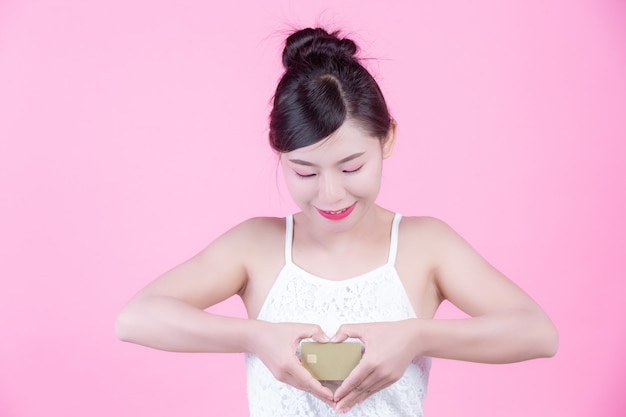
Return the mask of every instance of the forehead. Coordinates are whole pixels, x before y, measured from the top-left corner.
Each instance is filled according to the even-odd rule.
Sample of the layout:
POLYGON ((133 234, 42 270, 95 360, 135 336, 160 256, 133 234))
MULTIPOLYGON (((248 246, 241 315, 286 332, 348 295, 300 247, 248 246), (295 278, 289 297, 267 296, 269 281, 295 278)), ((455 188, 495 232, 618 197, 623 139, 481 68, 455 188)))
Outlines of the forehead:
POLYGON ((317 159, 335 158, 340 159, 346 155, 361 152, 367 153, 373 150, 380 149, 380 140, 377 138, 368 134, 354 122, 347 120, 340 128, 327 137, 314 144, 291 151, 284 154, 287 159, 303 159, 307 160, 312 158, 317 159))

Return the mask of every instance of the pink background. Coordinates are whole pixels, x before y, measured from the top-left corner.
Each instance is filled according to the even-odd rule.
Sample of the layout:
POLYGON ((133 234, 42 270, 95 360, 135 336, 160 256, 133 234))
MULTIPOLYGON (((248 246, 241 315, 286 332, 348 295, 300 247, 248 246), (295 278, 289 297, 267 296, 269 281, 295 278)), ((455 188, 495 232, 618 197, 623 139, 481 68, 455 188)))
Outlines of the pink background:
MULTIPOLYGON (((242 354, 178 354, 155 351, 117 341, 112 330, 116 312, 135 291, 166 269, 192 255, 220 233, 249 216, 282 216, 295 210, 277 172, 275 158, 266 143, 269 102, 281 70, 278 56, 288 28, 323 23, 333 28, 345 28, 361 45, 399 123, 397 151, 386 163, 381 204, 406 214, 442 217, 543 305, 560 329, 561 349, 554 359, 499 366, 434 360, 426 416, 597 416, 626 416, 625 304, 626 238, 626 2, 609 0, 392 2, 343 1, 295 2, 224 2, 217 6, 207 1, 3 1, 0 9, 0 417, 68 416, 246 416, 247 410, 242 354)), ((214 310, 242 316, 241 304, 233 299, 214 310)), ((449 306, 440 315, 457 315, 449 306)))

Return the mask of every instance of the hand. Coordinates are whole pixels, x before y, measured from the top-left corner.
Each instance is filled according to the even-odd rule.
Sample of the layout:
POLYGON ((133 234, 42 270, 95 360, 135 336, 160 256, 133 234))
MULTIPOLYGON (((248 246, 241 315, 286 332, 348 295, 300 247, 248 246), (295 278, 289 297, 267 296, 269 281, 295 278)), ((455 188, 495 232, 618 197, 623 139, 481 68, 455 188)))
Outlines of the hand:
POLYGON ((296 354, 297 349, 302 339, 311 338, 318 342, 325 343, 329 341, 328 337, 318 325, 297 323, 281 323, 259 322, 264 325, 260 332, 254 336, 252 353, 256 354, 278 380, 310 393, 332 407, 335 407, 332 390, 325 387, 308 372, 302 365, 296 354))
POLYGON ((346 412, 356 404, 362 402, 373 394, 387 387, 400 379, 417 353, 413 343, 414 333, 415 322, 408 320, 393 322, 369 323, 357 324, 345 324, 340 327, 331 342, 341 342, 349 338, 358 338, 363 342, 365 349, 361 360, 342 384, 334 393, 335 409, 339 412, 346 412))

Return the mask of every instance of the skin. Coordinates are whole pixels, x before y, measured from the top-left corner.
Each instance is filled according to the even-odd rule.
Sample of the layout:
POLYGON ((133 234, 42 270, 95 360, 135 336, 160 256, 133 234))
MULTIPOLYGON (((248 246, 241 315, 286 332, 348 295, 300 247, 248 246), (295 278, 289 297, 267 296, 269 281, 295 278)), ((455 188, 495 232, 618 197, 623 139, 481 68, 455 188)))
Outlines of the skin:
MULTIPOLYGON (((162 275, 135 295, 119 313, 116 324, 117 335, 122 340, 164 350, 194 352, 251 352, 261 359, 277 379, 313 394, 342 413, 400 378, 414 357, 419 355, 487 363, 507 363, 555 355, 558 344, 557 330, 543 310, 521 289, 487 262, 461 237, 442 221, 427 217, 403 217, 400 226, 396 268, 418 318, 386 323, 343 324, 335 335, 325 335, 318 325, 307 323, 270 323, 256 319, 266 297, 284 263, 285 218, 253 218, 229 230, 192 258, 162 275), (366 347, 361 362, 334 393, 316 380, 300 365, 295 352, 301 340, 309 337, 321 342, 340 342, 349 337, 360 338, 366 347), (205 309, 234 295, 240 295, 250 319, 231 318, 207 313, 205 309), (445 299, 469 315, 467 319, 433 320, 436 310, 445 299)), ((330 280, 342 280, 362 274, 385 263, 389 244, 389 230, 394 213, 375 204, 380 187, 383 160, 391 155, 396 136, 395 121, 386 137, 381 139, 368 136, 352 120, 348 122, 322 142, 281 155, 281 163, 289 193, 302 211, 294 215, 293 261, 307 271, 330 280), (328 220, 318 210, 335 211, 353 206, 353 212, 343 220, 328 220)))

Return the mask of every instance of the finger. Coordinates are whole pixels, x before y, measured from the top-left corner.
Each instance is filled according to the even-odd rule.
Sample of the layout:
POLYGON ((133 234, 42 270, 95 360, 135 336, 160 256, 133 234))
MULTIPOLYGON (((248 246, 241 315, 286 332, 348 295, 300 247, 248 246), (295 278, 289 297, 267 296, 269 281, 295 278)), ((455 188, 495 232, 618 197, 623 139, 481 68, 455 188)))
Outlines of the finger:
POLYGON ((336 401, 340 401, 346 396, 352 394, 355 388, 366 388, 369 386, 364 384, 365 382, 375 369, 366 362, 362 361, 356 366, 335 392, 334 397, 336 401))
POLYGON ((360 338, 360 334, 359 334, 357 325, 347 324, 343 324, 345 325, 341 325, 335 334, 331 339, 331 342, 337 343, 342 342, 349 338, 360 338))
POLYGON ((395 380, 381 374, 379 370, 366 360, 358 365, 335 392, 334 398, 337 403, 338 411, 341 409, 345 412, 356 404, 362 402, 370 396, 392 384, 395 380))
POLYGON ((335 391, 335 401, 339 401, 352 392, 356 387, 367 388, 372 384, 372 382, 366 383, 367 379, 372 377, 372 373, 376 372, 377 366, 369 360, 369 357, 366 352, 361 359, 361 360, 354 368, 347 377, 335 391))
POLYGON ((326 343, 330 341, 330 338, 327 336, 319 325, 308 325, 302 332, 299 337, 301 341, 303 339, 311 338, 317 342, 326 343))
POLYGON ((328 404, 334 407, 335 404, 333 392, 329 388, 325 387, 317 380, 298 362, 297 366, 292 367, 289 372, 291 376, 291 381, 286 381, 297 388, 308 392, 328 404))
MULTIPOLYGON (((379 381, 371 385, 367 388, 363 388, 359 391, 359 395, 354 399, 354 404, 351 405, 360 403, 364 401, 372 395, 378 392, 383 390, 394 383, 396 381, 379 381)), ((361 387, 369 383, 369 381, 364 381, 361 387)))
POLYGON ((312 333, 311 338, 317 342, 322 343, 326 343, 330 342, 330 339, 324 332, 320 327, 316 332, 312 333))
POLYGON ((360 385, 355 387, 339 401, 337 401, 335 408, 336 412, 344 413, 350 410, 354 405, 363 401, 371 395, 370 390, 360 385))
POLYGON ((337 401, 336 410, 339 412, 346 412, 356 405, 363 402, 372 395, 392 384, 393 381, 378 381, 373 372, 371 375, 358 385, 353 387, 351 392, 344 396, 341 400, 337 401))

